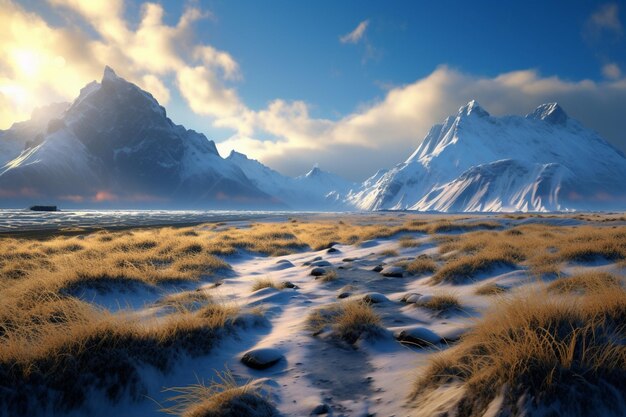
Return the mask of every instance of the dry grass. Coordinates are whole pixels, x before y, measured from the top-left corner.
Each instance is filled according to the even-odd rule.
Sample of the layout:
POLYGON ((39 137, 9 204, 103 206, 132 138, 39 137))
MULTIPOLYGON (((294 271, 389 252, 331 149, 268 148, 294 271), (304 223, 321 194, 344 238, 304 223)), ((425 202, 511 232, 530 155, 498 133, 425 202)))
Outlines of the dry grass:
POLYGON ((329 331, 332 336, 352 344, 356 343, 359 339, 375 337, 382 333, 381 321, 378 315, 370 305, 359 300, 352 300, 341 302, 315 311, 308 316, 308 326, 315 336, 324 332, 329 331))
POLYGON ((586 262, 605 259, 611 261, 626 260, 626 227, 620 226, 611 227, 593 226, 573 227, 530 224, 503 231, 478 231, 457 235, 448 235, 438 238, 440 252, 447 260, 446 264, 437 271, 432 282, 436 284, 442 282, 457 284, 465 283, 481 272, 486 272, 497 266, 525 267, 533 275, 559 274, 563 262, 586 262))
POLYGON ((497 284, 498 283, 490 282, 492 283, 487 283, 480 286, 474 291, 476 295, 488 296, 499 295, 507 292, 507 288, 497 284))
POLYGON ((562 277, 548 284, 547 288, 549 292, 564 293, 584 293, 589 292, 604 291, 608 288, 613 288, 617 290, 620 290, 623 280, 615 275, 603 272, 588 272, 568 277, 562 277))
POLYGON ((435 272, 437 269, 437 265, 434 260, 430 257, 425 255, 421 255, 412 261, 407 264, 406 269, 409 273, 416 275, 431 273, 435 272))
MULTIPOLYGON (((554 405, 558 408, 552 415, 595 415, 626 400, 626 348, 622 342, 626 337, 626 292, 620 288, 605 288, 604 291, 597 291, 578 296, 563 296, 533 293, 501 301, 454 347, 436 356, 415 386, 414 397, 417 407, 425 407, 437 387, 461 384, 464 388, 464 394, 454 405, 452 414, 462 416, 481 416, 496 396, 503 395, 504 401, 501 407, 509 415, 533 415, 526 407, 554 405), (529 402, 520 402, 519 398, 527 398, 529 402), (568 401, 557 401, 564 398, 568 401)), ((614 409, 612 415, 618 415, 624 410, 614 409)))
POLYGON ((173 415, 183 417, 215 417, 234 416, 241 417, 274 417, 279 415, 278 411, 262 394, 259 386, 249 381, 243 384, 239 385, 230 372, 226 372, 218 375, 219 380, 213 382, 208 385, 201 381, 196 384, 184 387, 175 387, 166 389, 165 392, 171 392, 176 394, 167 400, 172 406, 162 408, 160 411, 173 415))
POLYGON ((282 285, 270 278, 259 278, 254 281, 254 282, 252 286, 251 291, 257 291, 261 289, 268 288, 273 288, 279 290, 283 289, 282 285))
POLYGON ((399 254, 397 250, 391 249, 380 251, 378 255, 380 256, 389 257, 395 257, 399 256, 399 254))
POLYGON ((419 300, 415 305, 419 307, 425 308, 439 314, 455 310, 459 310, 461 308, 461 304, 457 296, 453 294, 445 293, 447 294, 442 293, 433 295, 429 300, 423 302, 419 300))
POLYGON ((136 319, 130 314, 113 314, 73 298, 49 294, 47 296, 3 304, 0 314, 0 389, 0 407, 16 415, 35 415, 40 405, 61 412, 81 406, 91 388, 103 391, 110 400, 115 401, 126 393, 138 400, 144 390, 139 370, 142 365, 150 365, 162 371, 168 370, 180 354, 197 355, 206 354, 237 322, 240 313, 236 306, 209 304, 194 311, 180 311, 156 320, 136 319))
POLYGON ((404 236, 399 239, 399 241, 400 247, 405 248, 415 248, 420 246, 420 242, 413 238, 409 236, 404 236))
POLYGON ((317 279, 323 282, 330 282, 334 281, 338 279, 338 273, 334 270, 329 270, 327 273, 321 276, 316 278, 317 279))

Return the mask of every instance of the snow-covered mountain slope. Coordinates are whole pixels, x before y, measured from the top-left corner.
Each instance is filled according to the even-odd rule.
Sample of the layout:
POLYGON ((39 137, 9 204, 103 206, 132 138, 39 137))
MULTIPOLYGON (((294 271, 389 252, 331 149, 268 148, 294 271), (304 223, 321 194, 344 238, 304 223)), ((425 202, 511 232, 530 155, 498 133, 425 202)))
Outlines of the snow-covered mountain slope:
POLYGON ((236 165, 220 157, 214 143, 203 135, 175 124, 166 115, 165 109, 147 92, 117 76, 112 69, 106 67, 101 83, 93 82, 82 89, 78 98, 61 114, 44 121, 34 118, 28 122, 17 124, 0 135, 0 144, 4 159, 0 171, 0 199, 24 202, 57 202, 65 207, 72 203, 82 206, 105 202, 118 205, 144 205, 149 203, 178 207, 248 207, 261 208, 284 207, 278 200, 258 189, 236 165))
POLYGON ((352 190, 358 186, 332 174, 321 170, 316 166, 306 174, 295 178, 285 176, 255 160, 249 158, 243 154, 233 151, 226 159, 237 165, 258 188, 268 194, 273 195, 283 201, 292 209, 305 210, 321 210, 344 209, 348 208, 342 197, 352 190))
POLYGON ((474 101, 460 108, 457 115, 446 118, 443 123, 433 126, 415 152, 404 162, 385 173, 380 172, 366 181, 361 189, 348 195, 346 200, 359 209, 405 209, 451 211, 542 211, 580 209, 623 209, 626 205, 626 157, 597 134, 566 115, 562 108, 555 103, 541 105, 525 117, 515 116, 492 117, 474 101))

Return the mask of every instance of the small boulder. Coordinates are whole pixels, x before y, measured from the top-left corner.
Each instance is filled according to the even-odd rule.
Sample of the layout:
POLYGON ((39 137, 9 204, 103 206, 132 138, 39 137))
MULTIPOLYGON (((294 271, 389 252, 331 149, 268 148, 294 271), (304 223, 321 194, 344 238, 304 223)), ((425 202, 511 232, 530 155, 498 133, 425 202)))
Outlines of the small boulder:
POLYGON ((293 289, 298 288, 296 285, 289 281, 284 281, 281 283, 281 287, 284 288, 289 288, 293 289))
POLYGON ((337 249, 333 247, 332 247, 328 249, 327 252, 328 254, 337 253, 341 252, 337 249))
POLYGON ((254 369, 261 370, 266 369, 274 365, 284 358, 283 354, 280 350, 273 348, 260 348, 258 349, 254 349, 247 352, 242 356, 241 361, 243 363, 247 366, 254 369))
POLYGON ((379 271, 381 275, 385 276, 386 277, 399 277, 399 278, 403 277, 404 273, 404 269, 402 267, 396 266, 387 266, 380 271, 379 271))
POLYGON ((343 299, 348 297, 352 294, 348 292, 341 292, 341 293, 337 295, 338 300, 339 299, 343 299))
POLYGON ((341 261, 346 262, 352 262, 356 260, 356 258, 345 258, 341 261))
POLYGON ((383 270, 383 266, 382 265, 378 265, 373 268, 372 267, 372 271, 377 272, 381 272, 383 270))
POLYGON ((329 262, 325 260, 319 260, 314 262, 313 262, 309 265, 316 267, 329 267, 333 265, 329 262))
POLYGON ((317 277, 321 276, 326 274, 326 269, 325 269, 321 267, 315 267, 317 268, 313 268, 310 272, 310 275, 317 277))
POLYGON ((364 303, 375 304, 380 303, 388 301, 388 298, 384 295, 380 293, 375 292, 371 292, 366 294, 365 294, 362 299, 364 303))
POLYGON ((399 332, 395 337, 400 343, 421 347, 427 347, 441 342, 442 338, 431 330, 424 327, 413 327, 415 328, 406 329, 399 332))
POLYGON ((329 414, 331 410, 329 406, 326 404, 319 404, 311 411, 311 415, 313 416, 318 415, 329 414))

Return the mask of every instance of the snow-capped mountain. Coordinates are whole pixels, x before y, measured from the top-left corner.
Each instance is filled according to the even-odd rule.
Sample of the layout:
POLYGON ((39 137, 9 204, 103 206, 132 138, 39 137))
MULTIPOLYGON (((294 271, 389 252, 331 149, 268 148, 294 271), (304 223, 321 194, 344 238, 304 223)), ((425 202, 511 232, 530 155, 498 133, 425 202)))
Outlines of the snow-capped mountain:
POLYGON ((626 205, 626 157, 595 133, 569 117, 557 103, 541 105, 525 117, 515 116, 492 117, 473 100, 459 109, 458 114, 448 117, 442 124, 434 125, 415 152, 403 163, 386 172, 380 172, 364 182, 362 188, 348 195, 346 200, 360 210, 401 209, 451 211, 543 211, 579 209, 623 209, 626 205))
POLYGON ((306 174, 294 178, 285 176, 255 160, 233 150, 227 159, 237 165, 258 188, 268 194, 277 196, 291 208, 301 210, 320 210, 343 209, 347 207, 342 197, 353 189, 357 189, 357 184, 351 183, 331 173, 323 171, 316 166, 306 174))
POLYGON ((285 176, 257 161, 233 151, 226 160, 220 156, 214 143, 203 135, 173 123, 152 95, 120 77, 107 66, 101 81, 87 84, 72 103, 59 103, 36 110, 29 121, 16 123, 8 130, 0 131, 0 205, 55 204, 63 206, 87 207, 104 205, 126 207, 234 208, 318 210, 357 209, 363 210, 402 209, 448 211, 540 211, 582 209, 623 209, 626 205, 626 157, 598 135, 571 118, 555 103, 542 105, 526 116, 492 117, 474 101, 460 108, 458 113, 432 128, 415 152, 404 162, 389 170, 381 170, 358 186, 314 166, 307 174, 294 178, 285 176))

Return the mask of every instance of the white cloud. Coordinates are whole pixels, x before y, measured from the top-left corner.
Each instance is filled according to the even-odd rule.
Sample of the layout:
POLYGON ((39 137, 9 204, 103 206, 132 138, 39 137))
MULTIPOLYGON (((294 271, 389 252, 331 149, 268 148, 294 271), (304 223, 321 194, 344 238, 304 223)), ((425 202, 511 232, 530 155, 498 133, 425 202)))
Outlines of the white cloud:
POLYGON ((358 43, 362 39, 365 34, 365 32, 369 25, 369 20, 365 20, 360 22, 354 30, 347 34, 340 37, 340 43, 358 43))
POLYGON ((105 65, 110 65, 122 76, 148 90, 163 104, 167 104, 171 96, 170 87, 164 81, 169 77, 177 80, 173 87, 178 87, 191 108, 199 113, 222 117, 230 116, 241 107, 235 91, 225 85, 225 81, 240 79, 239 66, 231 55, 212 46, 195 42, 193 24, 211 14, 194 7, 186 7, 176 24, 172 26, 163 23, 164 8, 158 3, 144 3, 141 7, 141 15, 138 24, 132 26, 124 17, 124 0, 47 0, 55 9, 79 18, 81 22, 87 24, 97 36, 76 26, 54 27, 37 14, 29 12, 13 0, 0 0, 0 53, 4 58, 0 70, 0 89, 2 108, 0 115, 0 128, 8 127, 12 122, 27 118, 33 107, 55 101, 70 100, 77 95, 81 87, 94 79, 99 79, 105 65))
POLYGON ((275 101, 264 110, 247 116, 246 133, 237 133, 217 146, 224 153, 232 149, 246 153, 287 174, 301 174, 306 168, 319 161, 321 166, 354 179, 361 179, 382 167, 389 167, 404 160, 417 146, 433 124, 440 123, 448 114, 455 114, 459 107, 472 99, 477 99, 491 114, 525 114, 544 102, 559 101, 568 113, 590 127, 595 128, 621 148, 626 150, 626 138, 622 135, 623 104, 626 100, 626 79, 598 83, 588 80, 573 82, 554 77, 544 77, 534 70, 513 71, 494 77, 476 77, 442 65, 426 77, 409 84, 391 89, 383 99, 336 121, 310 118, 307 103, 275 101), (267 140, 268 133, 274 140, 267 140), (258 136, 266 138, 257 141, 258 136))
POLYGON ((616 80, 620 78, 622 74, 620 67, 617 64, 613 63, 608 63, 603 66, 602 71, 603 75, 607 78, 612 80, 616 80))

